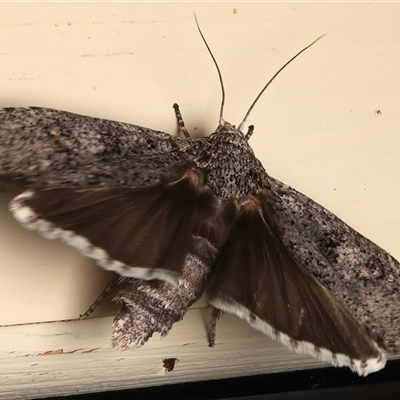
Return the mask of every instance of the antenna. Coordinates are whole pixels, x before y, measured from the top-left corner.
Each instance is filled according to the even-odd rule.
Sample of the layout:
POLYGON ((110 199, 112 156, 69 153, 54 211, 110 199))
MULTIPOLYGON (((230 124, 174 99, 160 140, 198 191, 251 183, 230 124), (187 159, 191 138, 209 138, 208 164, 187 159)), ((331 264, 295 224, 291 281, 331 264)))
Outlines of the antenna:
POLYGON ((220 111, 220 115, 219 124, 220 126, 224 124, 223 116, 223 112, 225 101, 225 91, 221 72, 220 71, 219 67, 215 58, 209 46, 206 41, 204 36, 200 28, 197 18, 196 14, 194 14, 195 21, 199 32, 204 43, 216 67, 218 74, 222 93, 222 97, 220 111))
POLYGON ((302 53, 309 48, 319 40, 326 35, 322 35, 315 40, 310 44, 304 48, 300 51, 282 66, 273 76, 263 88, 261 91, 257 96, 251 105, 244 117, 238 128, 239 131, 242 131, 243 127, 246 122, 249 115, 257 102, 261 96, 267 88, 282 70, 287 66, 302 53))

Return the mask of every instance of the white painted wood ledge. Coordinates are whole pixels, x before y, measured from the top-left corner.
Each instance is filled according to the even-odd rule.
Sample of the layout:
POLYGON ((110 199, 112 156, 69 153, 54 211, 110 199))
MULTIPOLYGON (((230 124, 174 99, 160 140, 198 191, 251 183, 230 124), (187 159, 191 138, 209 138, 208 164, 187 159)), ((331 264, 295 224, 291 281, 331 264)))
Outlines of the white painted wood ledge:
POLYGON ((217 345, 212 349, 208 347, 205 323, 209 316, 209 309, 195 308, 189 311, 182 322, 175 324, 171 333, 162 339, 156 335, 142 348, 125 351, 116 350, 110 347, 112 317, 98 318, 82 321, 44 323, 0 328, 0 373, 1 377, 0 394, 1 398, 30 398, 124 389, 185 382, 243 376, 308 368, 325 365, 309 357, 295 354, 290 352, 277 343, 250 328, 247 324, 231 316, 223 316, 217 327, 217 345), (173 371, 166 373, 162 363, 162 359, 176 357, 178 361, 173 371))

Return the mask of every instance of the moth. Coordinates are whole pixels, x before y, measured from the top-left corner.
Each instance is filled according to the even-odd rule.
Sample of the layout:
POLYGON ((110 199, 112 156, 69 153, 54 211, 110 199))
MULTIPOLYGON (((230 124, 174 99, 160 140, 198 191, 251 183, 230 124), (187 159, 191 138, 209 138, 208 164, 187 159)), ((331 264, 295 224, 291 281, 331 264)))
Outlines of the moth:
POLYGON ((215 338, 215 322, 221 311, 233 314, 296 352, 305 353, 339 367, 344 366, 363 376, 383 368, 386 361, 385 353, 396 354, 399 350, 400 267, 398 262, 381 248, 355 231, 333 214, 306 196, 268 175, 248 143, 254 126, 245 133, 243 127, 255 103, 278 73, 312 44, 300 51, 277 72, 257 97, 238 128, 223 119, 225 91, 217 63, 199 29, 218 71, 223 96, 218 127, 207 138, 191 139, 185 127, 178 106, 173 105, 183 137, 174 137, 166 133, 138 126, 43 108, 7 108, 0 111, 0 180, 24 185, 25 191, 10 202, 10 209, 16 219, 28 229, 36 230, 49 239, 60 239, 97 261, 101 267, 119 273, 124 286, 115 297, 121 306, 114 322, 112 345, 125 349, 141 346, 157 331, 164 337, 208 286, 213 313, 211 343, 215 338))

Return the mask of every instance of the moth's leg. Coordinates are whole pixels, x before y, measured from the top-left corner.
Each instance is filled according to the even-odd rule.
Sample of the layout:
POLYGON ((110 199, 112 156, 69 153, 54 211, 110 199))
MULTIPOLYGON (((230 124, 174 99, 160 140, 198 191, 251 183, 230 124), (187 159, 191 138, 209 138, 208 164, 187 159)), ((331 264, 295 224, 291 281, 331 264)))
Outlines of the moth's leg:
POLYGON ((173 106, 177 120, 179 126, 180 132, 185 138, 190 138, 190 135, 184 124, 184 122, 181 114, 179 109, 179 105, 175 103, 173 106))
POLYGON ((248 140, 249 140, 252 135, 254 131, 254 125, 250 125, 248 128, 248 130, 245 136, 245 139, 248 140))
POLYGON ((214 347, 215 343, 216 333, 216 325, 217 321, 220 317, 222 315, 222 311, 216 308, 212 307, 211 312, 211 318, 209 324, 208 336, 209 342, 209 347, 214 347))
POLYGON ((85 319, 89 317, 94 311, 97 307, 101 305, 105 298, 110 295, 112 289, 121 281, 121 277, 118 277, 108 285, 92 304, 85 313, 80 315, 79 319, 85 319))

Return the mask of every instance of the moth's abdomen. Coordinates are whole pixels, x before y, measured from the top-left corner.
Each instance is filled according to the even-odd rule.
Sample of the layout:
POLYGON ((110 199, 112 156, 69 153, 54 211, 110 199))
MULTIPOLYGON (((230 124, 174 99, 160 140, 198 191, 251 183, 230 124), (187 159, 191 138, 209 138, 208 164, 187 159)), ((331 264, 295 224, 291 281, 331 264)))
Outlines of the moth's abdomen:
POLYGON ((136 279, 125 279, 126 287, 118 293, 115 300, 123 304, 114 321, 114 330, 112 339, 113 345, 124 349, 142 346, 152 336, 154 332, 158 332, 163 336, 167 335, 174 323, 182 320, 189 307, 201 297, 207 282, 213 270, 217 254, 217 250, 208 238, 197 236, 195 231, 190 251, 185 258, 183 272, 176 288, 167 283, 159 280, 147 281, 136 279))
POLYGON ((121 303, 121 308, 114 320, 114 330, 112 339, 113 345, 124 349, 142 346, 155 332, 159 332, 163 337, 167 334, 174 323, 182 319, 190 306, 200 298, 215 266, 217 256, 227 236, 232 224, 235 219, 237 210, 234 202, 228 202, 218 201, 211 216, 202 218, 194 217, 190 248, 184 260, 183 270, 176 287, 159 280, 146 281, 137 279, 125 278, 126 287, 118 293, 115 300, 121 303))

